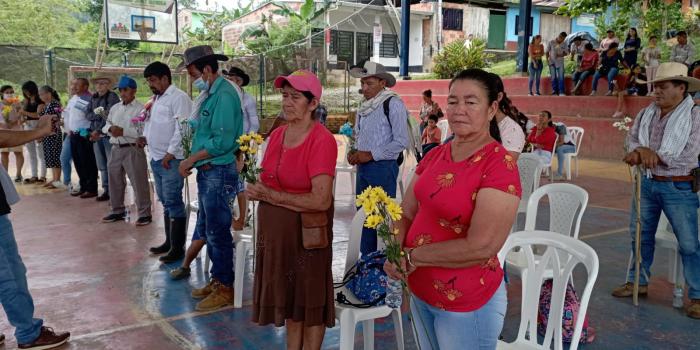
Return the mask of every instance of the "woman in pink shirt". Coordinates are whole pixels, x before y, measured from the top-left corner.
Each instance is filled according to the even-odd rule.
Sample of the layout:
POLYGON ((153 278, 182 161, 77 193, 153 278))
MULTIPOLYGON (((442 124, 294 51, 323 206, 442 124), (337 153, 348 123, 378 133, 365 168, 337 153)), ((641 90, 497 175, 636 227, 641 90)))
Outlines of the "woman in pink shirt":
MULTIPOLYGON (((405 254, 402 262, 411 294, 411 308, 416 319, 418 341, 422 349, 494 349, 502 329, 507 301, 502 268, 497 256, 508 234, 514 220, 521 192, 520 182, 516 163, 513 158, 489 133, 489 120, 494 117, 498 106, 498 89, 496 81, 491 74, 479 69, 468 69, 458 74, 450 83, 446 115, 455 138, 450 142, 435 148, 420 162, 402 203, 404 215, 397 225, 405 254)), ((400 279, 405 277, 398 273, 395 265, 387 262, 384 267, 390 277, 400 279)))
POLYGON ((258 214, 259 229, 257 236, 256 261, 253 306, 253 321, 261 325, 273 324, 278 327, 286 327, 287 349, 321 349, 326 327, 333 327, 335 322, 331 265, 332 261, 332 226, 334 213, 332 187, 337 155, 337 144, 332 134, 314 118, 322 92, 320 81, 313 73, 301 70, 284 77, 278 77, 273 84, 282 90, 282 106, 287 124, 278 128, 271 133, 262 163, 260 182, 247 186, 247 193, 250 199, 259 201, 258 214), (310 227, 322 230, 325 235, 325 244, 307 245, 302 227, 310 227), (313 219, 312 226, 306 226, 307 218, 313 219))
POLYGON ((557 136, 555 128, 551 120, 552 116, 550 112, 545 110, 540 113, 537 125, 532 129, 530 134, 528 137, 528 141, 533 147, 532 153, 539 156, 545 164, 550 164, 557 136))
POLYGON ((594 74, 597 67, 599 63, 599 53, 595 51, 592 44, 588 43, 584 46, 584 51, 580 66, 576 70, 573 76, 573 81, 575 85, 573 93, 577 95, 582 84, 588 76, 594 74))

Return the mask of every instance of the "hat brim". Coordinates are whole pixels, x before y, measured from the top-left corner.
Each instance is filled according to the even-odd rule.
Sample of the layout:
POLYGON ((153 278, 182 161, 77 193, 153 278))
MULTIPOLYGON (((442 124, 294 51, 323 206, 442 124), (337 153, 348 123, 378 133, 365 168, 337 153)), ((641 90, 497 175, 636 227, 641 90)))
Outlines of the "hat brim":
POLYGON ((107 77, 98 77, 90 79, 90 82, 94 84, 99 81, 107 81, 109 85, 113 85, 115 84, 115 80, 113 78, 107 77))
POLYGON ((176 71, 180 71, 186 68, 186 67, 208 58, 214 58, 218 61, 228 61, 229 59, 227 56, 219 54, 215 54, 211 55, 203 56, 191 62, 186 62, 183 60, 175 69, 176 71))
POLYGON ((274 80, 273 85, 276 89, 280 89, 284 87, 285 82, 289 84, 290 86, 296 90, 306 92, 312 93, 316 98, 320 100, 321 96, 315 96, 316 95, 312 91, 305 88, 299 86, 299 84, 292 79, 288 79, 288 77, 286 76, 279 76, 274 80))
POLYGON ((371 74, 364 72, 364 68, 352 68, 349 72, 350 76, 360 79, 370 77, 375 77, 386 81, 386 87, 393 87, 396 83, 396 78, 392 74, 383 72, 381 73, 371 74))
POLYGON ((700 79, 695 78, 687 76, 674 76, 672 77, 665 77, 654 79, 655 80, 645 81, 640 79, 636 79, 637 82, 641 84, 652 84, 660 82, 669 81, 682 81, 688 83, 688 92, 700 91, 700 79))
POLYGON ((241 85, 241 87, 247 86, 250 82, 250 78, 247 74, 224 70, 222 70, 222 74, 229 76, 235 76, 241 78, 243 81, 241 85))

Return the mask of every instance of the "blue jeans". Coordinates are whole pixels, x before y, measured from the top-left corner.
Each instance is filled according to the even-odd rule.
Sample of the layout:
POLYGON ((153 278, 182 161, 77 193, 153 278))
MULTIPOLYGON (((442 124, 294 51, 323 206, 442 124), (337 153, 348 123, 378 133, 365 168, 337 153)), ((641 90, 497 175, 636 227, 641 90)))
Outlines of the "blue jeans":
MULTIPOLYGON (((618 68, 615 67, 610 69, 606 76, 608 81, 608 91, 612 91, 614 87, 615 76, 616 77, 618 73, 618 68)), ((593 91, 597 91, 598 80, 604 75, 602 74, 599 69, 594 75, 593 79, 592 88, 593 91)))
MULTIPOLYGON (((647 285, 654 256, 655 242, 655 236, 660 215, 663 210, 672 227, 679 244, 679 251, 682 261, 686 283, 688 287, 688 297, 692 299, 700 299, 700 242, 698 238, 698 221, 697 210, 699 203, 697 194, 692 192, 691 182, 664 182, 651 180, 644 177, 641 186, 641 239, 642 273, 640 273, 640 285, 647 285)), ((632 250, 634 253, 636 222, 636 207, 633 202, 630 223, 630 231, 632 239, 632 250)), ((634 281, 634 263, 628 272, 628 281, 634 281)))
POLYGON ((164 214, 172 218, 186 218, 185 207, 182 196, 183 188, 184 184, 183 177, 179 174, 178 170, 181 160, 174 159, 169 162, 170 169, 165 169, 162 165, 160 160, 151 160, 150 163, 153 174, 157 196, 164 208, 164 214))
POLYGON ((533 81, 535 83, 536 93, 540 94, 540 85, 541 75, 543 68, 542 62, 540 59, 538 62, 538 68, 535 68, 532 61, 530 62, 528 70, 529 74, 528 85, 529 83, 529 93, 532 94, 533 81))
POLYGON ((233 238, 230 231, 232 219, 232 213, 228 202, 235 196, 238 185, 238 174, 234 163, 225 165, 212 165, 209 170, 197 170, 197 182, 199 205, 194 235, 198 235, 207 242, 207 254, 211 259, 212 263, 210 275, 225 286, 232 286, 234 280, 233 261, 233 238))
POLYGON ((564 83, 564 67, 557 67, 554 65, 550 65, 550 74, 552 85, 552 89, 555 94, 565 94, 564 83))
MULTIPOLYGON (((396 194, 398 171, 398 165, 396 160, 383 160, 381 161, 371 161, 357 166, 356 185, 356 193, 360 194, 369 186, 378 187, 382 187, 390 197, 395 198, 396 194)), ((363 227, 360 250, 363 257, 364 256, 377 250, 377 235, 376 230, 363 227)))
POLYGON ((109 137, 101 137, 98 141, 94 142, 93 147, 95 155, 97 166, 100 173, 101 182, 103 190, 108 194, 108 170, 107 166, 108 162, 111 157, 111 150, 112 146, 109 141, 109 137))
POLYGON ((72 169, 72 164, 71 166, 72 158, 70 136, 66 134, 63 134, 63 142, 60 157, 61 167, 63 174, 63 184, 67 186, 71 183, 72 169))
POLYGON ((563 167, 566 153, 573 153, 576 151, 576 147, 574 145, 568 144, 563 144, 561 145, 556 147, 556 153, 558 161, 557 175, 562 177, 563 171, 563 167))
POLYGON ((43 324, 43 320, 33 318, 34 310, 33 300, 28 289, 26 274, 26 269, 19 254, 12 226, 8 216, 3 214, 0 218, 0 300, 9 322, 15 329, 15 336, 18 343, 23 344, 30 343, 37 339, 43 324))
POLYGON ((587 77, 591 74, 591 71, 587 70, 579 72, 579 71, 574 72, 573 78, 572 78, 575 85, 579 84, 580 83, 578 82, 583 83, 587 77))
POLYGON ((477 310, 470 312, 453 312, 440 309, 430 305, 415 296, 411 296, 411 309, 415 319, 415 324, 418 341, 422 349, 460 350, 465 349, 475 349, 492 350, 496 348, 498 338, 502 331, 507 305, 507 295, 505 282, 502 282, 496 292, 486 304, 477 310))

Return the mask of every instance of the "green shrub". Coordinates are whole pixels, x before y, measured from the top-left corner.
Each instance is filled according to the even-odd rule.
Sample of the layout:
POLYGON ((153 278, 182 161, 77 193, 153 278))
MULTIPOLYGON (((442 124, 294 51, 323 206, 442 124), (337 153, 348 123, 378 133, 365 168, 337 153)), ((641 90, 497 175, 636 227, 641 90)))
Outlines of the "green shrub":
POLYGON ((447 79, 452 77, 463 70, 471 68, 485 68, 487 65, 487 60, 495 56, 485 52, 486 43, 483 39, 472 39, 472 43, 469 49, 465 48, 463 39, 455 41, 445 46, 442 51, 435 56, 434 61, 434 72, 440 79, 447 79))

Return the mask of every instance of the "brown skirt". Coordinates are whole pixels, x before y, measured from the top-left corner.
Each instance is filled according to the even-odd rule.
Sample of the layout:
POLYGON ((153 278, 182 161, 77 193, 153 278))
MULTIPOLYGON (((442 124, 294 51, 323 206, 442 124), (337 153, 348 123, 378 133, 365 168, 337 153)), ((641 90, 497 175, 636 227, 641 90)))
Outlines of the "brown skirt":
MULTIPOLYGON (((256 264, 254 282, 253 321, 261 325, 274 324, 279 327, 284 326, 286 318, 302 323, 306 326, 324 325, 332 328, 335 324, 334 303, 331 266, 332 262, 332 250, 330 244, 327 248, 307 250, 302 247, 301 219, 300 214, 291 210, 260 201, 258 209, 258 227, 256 251, 256 264)), ((334 207, 328 209, 329 220, 328 231, 329 242, 332 242, 332 228, 334 207)))

